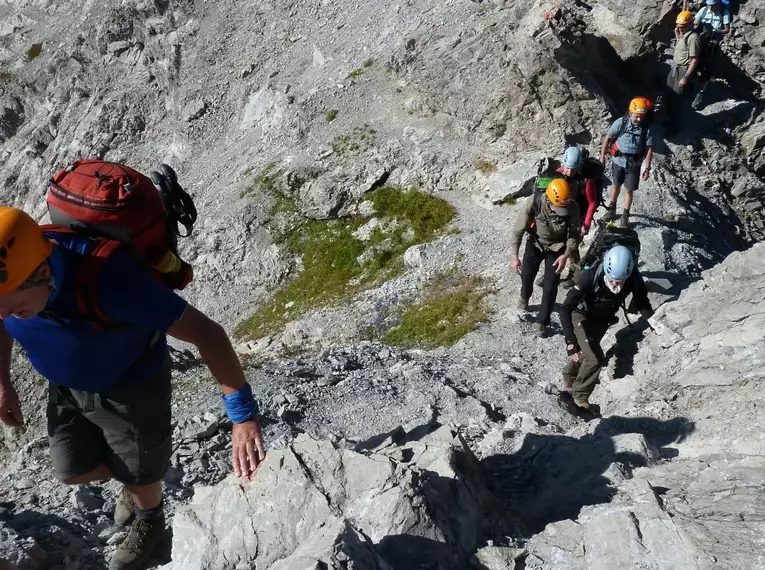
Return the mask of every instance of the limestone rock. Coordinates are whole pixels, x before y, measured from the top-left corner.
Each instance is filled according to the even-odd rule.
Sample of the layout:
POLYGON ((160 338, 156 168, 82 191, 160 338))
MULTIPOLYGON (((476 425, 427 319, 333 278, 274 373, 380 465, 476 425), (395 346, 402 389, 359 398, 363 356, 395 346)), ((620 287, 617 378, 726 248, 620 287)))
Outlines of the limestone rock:
POLYGON ((464 568, 477 543, 485 510, 468 449, 445 427, 417 439, 401 443, 411 458, 408 462, 398 462, 379 454, 366 455, 336 448, 333 444, 301 435, 285 450, 272 452, 248 489, 231 478, 217 487, 199 489, 189 507, 180 510, 175 516, 173 538, 174 560, 165 570, 221 570, 236 565, 253 565, 270 570, 312 567, 316 564, 331 564, 333 554, 340 549, 357 568, 390 568, 383 560, 395 567, 420 561, 436 561, 445 568, 464 568))
POLYGON ((533 188, 533 184, 539 170, 541 161, 547 160, 544 154, 536 153, 527 156, 508 167, 497 171, 489 175, 486 188, 488 197, 493 203, 499 203, 509 198, 516 198, 523 195, 530 194, 533 188))
POLYGON ((748 154, 752 154, 757 150, 765 146, 765 121, 760 121, 748 129, 741 137, 741 145, 748 154))
POLYGON ((47 556, 45 552, 33 538, 23 538, 15 531, 0 524, 0 570, 45 570, 47 567, 47 556))

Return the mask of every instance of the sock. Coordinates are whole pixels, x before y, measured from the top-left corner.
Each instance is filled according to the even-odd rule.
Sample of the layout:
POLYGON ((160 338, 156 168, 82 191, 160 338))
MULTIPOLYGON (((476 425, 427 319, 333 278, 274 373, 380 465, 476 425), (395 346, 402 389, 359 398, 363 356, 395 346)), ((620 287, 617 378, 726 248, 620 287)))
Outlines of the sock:
POLYGON ((140 509, 137 505, 134 508, 135 513, 137 518, 144 520, 152 520, 158 517, 162 514, 163 510, 163 501, 160 501, 159 505, 153 509, 145 510, 140 509))

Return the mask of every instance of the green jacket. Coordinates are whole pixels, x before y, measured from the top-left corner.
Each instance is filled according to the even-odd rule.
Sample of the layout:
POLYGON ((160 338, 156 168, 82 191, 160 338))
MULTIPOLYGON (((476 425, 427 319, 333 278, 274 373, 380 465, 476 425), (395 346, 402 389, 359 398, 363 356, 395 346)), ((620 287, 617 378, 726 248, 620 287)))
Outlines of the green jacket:
POLYGON ((511 253, 517 257, 524 232, 530 231, 530 239, 536 239, 536 243, 544 250, 564 254, 571 256, 578 246, 580 235, 580 213, 577 205, 574 201, 568 206, 569 216, 559 216, 552 211, 549 199, 543 195, 539 199, 539 212, 535 220, 533 209, 534 196, 532 195, 523 202, 521 210, 512 230, 511 237, 511 253), (534 229, 530 228, 534 222, 534 229))

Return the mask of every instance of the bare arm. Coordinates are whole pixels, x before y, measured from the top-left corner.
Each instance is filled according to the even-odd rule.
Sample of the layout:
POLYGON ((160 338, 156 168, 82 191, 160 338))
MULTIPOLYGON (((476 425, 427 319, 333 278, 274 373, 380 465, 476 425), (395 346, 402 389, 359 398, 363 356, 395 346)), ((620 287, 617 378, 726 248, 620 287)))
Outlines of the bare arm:
MULTIPOLYGON (((245 379, 241 364, 224 329, 217 323, 189 304, 182 318, 169 328, 168 334, 180 340, 194 344, 198 349, 203 359, 227 396, 239 391, 245 384, 245 379)), ((232 462, 236 476, 251 479, 267 455, 262 439, 260 422, 257 416, 252 419, 233 424, 232 433, 232 462)))
POLYGON ((172 325, 168 331, 169 335, 180 340, 191 343, 197 347, 202 358, 220 385, 224 394, 228 395, 237 391, 243 387, 245 379, 241 364, 225 331, 221 326, 194 307, 189 305, 181 319, 172 325))
POLYGON ((11 365, 11 359, 13 343, 13 338, 9 335, 0 321, 0 391, 6 387, 11 385, 10 371, 11 365))
POLYGON ((653 152, 652 147, 649 146, 647 149, 645 159, 645 169, 648 170, 651 168, 652 156, 653 152))
POLYGON ((612 139, 607 133, 604 137, 599 158, 601 163, 605 163, 605 156, 607 152, 612 139))
POLYGON ((16 391, 12 384, 10 371, 13 343, 13 338, 7 333, 0 320, 0 422, 13 427, 21 427, 23 424, 23 417, 18 396, 16 391))

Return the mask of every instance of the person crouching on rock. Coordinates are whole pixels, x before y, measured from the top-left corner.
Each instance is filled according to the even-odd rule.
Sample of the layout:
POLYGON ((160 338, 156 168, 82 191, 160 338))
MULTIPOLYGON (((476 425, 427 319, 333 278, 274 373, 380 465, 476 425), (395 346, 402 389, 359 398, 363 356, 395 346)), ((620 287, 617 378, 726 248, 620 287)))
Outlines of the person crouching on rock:
POLYGON ((518 309, 527 310, 529 300, 533 291, 534 279, 543 261, 545 265, 542 301, 534 327, 535 335, 544 338, 556 298, 560 279, 560 275, 577 246, 580 235, 580 215, 578 207, 571 197, 568 183, 562 179, 554 179, 548 186, 544 193, 537 191, 525 200, 511 235, 512 267, 515 272, 520 273, 522 282, 518 309), (524 233, 528 233, 522 265, 518 255, 524 233))
POLYGON ((566 296, 560 315, 569 361, 563 370, 563 391, 570 393, 576 406, 584 410, 590 410, 589 397, 598 383, 601 368, 607 363, 600 343, 608 328, 618 322, 617 311, 623 306, 628 295, 633 295, 628 312, 640 312, 646 319, 653 313, 644 280, 634 265, 633 253, 626 247, 619 244, 606 252, 601 263, 595 265, 586 270, 566 296))
POLYGON ((109 562, 109 570, 136 570, 143 567, 164 537, 162 482, 171 458, 171 367, 166 335, 194 344, 223 389, 225 407, 233 423, 233 460, 235 475, 251 477, 265 457, 257 406, 239 361, 223 328, 151 277, 128 254, 118 251, 105 260, 94 286, 102 314, 121 327, 104 329, 94 326, 77 307, 75 287, 82 284, 81 255, 75 240, 58 243, 24 211, 0 206, 0 412, 0 421, 11 426, 23 426, 20 402, 10 378, 11 350, 15 338, 37 371, 49 381, 48 428, 51 459, 57 476, 64 484, 77 485, 113 478, 125 484, 114 514, 116 523, 132 526, 109 562))

